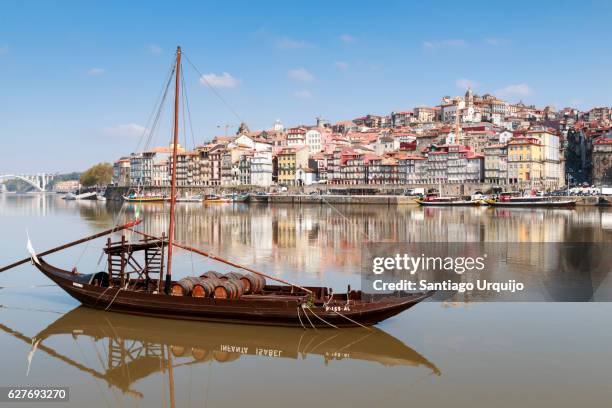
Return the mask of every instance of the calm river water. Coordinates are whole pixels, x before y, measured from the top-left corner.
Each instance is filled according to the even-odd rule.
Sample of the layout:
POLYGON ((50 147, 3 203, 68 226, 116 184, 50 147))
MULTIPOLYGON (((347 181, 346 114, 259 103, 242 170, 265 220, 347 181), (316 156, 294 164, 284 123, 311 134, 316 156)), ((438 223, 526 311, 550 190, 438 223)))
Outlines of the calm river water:
MULTIPOLYGON (((516 407, 528 406, 549 407, 608 406, 612 397, 612 303, 423 303, 379 325, 377 330, 302 330, 195 323, 135 317, 84 309, 28 264, 0 275, 0 347, 2 358, 0 386, 49 385, 70 387, 70 407, 133 406, 222 407, 253 406, 302 407, 322 406, 516 407)), ((338 290, 360 283, 361 250, 366 237, 375 242, 435 241, 588 242, 612 242, 612 209, 580 208, 573 210, 507 210, 479 208, 440 208, 357 206, 350 207, 180 204, 177 239, 263 271, 304 284, 326 285, 338 290)), ((112 203, 62 201, 59 196, 0 194, 0 266, 26 256, 26 230, 38 252, 92 233, 134 216, 135 206, 112 203)), ((55 265, 87 271, 102 270, 101 240, 47 257, 55 265)), ((209 269, 228 270, 202 258, 179 251, 175 269, 178 276, 195 274, 209 269)), ((157 234, 167 228, 167 205, 151 204, 143 206, 144 230, 157 234)))

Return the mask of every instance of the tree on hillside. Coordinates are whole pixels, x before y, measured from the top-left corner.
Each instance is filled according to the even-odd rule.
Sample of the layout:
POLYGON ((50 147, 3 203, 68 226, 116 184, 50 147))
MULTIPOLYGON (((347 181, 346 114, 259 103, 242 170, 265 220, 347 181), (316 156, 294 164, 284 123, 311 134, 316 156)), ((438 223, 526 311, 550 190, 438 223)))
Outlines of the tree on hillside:
POLYGON ((93 166, 83 173, 80 178, 80 182, 82 186, 86 187, 95 186, 95 185, 100 186, 107 185, 111 183, 113 170, 112 165, 108 163, 100 163, 93 166))

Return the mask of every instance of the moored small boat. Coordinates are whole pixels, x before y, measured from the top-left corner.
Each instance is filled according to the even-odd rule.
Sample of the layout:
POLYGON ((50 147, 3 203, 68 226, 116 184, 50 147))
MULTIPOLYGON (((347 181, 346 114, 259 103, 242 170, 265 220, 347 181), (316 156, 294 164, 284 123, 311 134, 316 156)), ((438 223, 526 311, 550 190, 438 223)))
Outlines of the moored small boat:
POLYGON ((202 202, 203 200, 203 196, 198 194, 199 195, 194 195, 187 197, 178 197, 176 200, 176 202, 190 203, 191 202, 202 202))
POLYGON ((485 203, 490 206, 499 207, 572 207, 576 205, 577 200, 534 195, 528 196, 521 196, 511 193, 503 193, 496 199, 489 199, 485 200, 485 203))
POLYGON ((422 199, 417 199, 415 200, 419 205, 424 206, 477 206, 481 204, 480 200, 465 199, 458 197, 442 197, 435 195, 429 195, 422 199))
MULTIPOLYGON (((58 268, 48 263, 40 256, 33 255, 33 264, 45 275, 82 304, 97 309, 146 316, 170 318, 184 320, 311 328, 370 326, 408 309, 431 296, 434 292, 400 293, 381 296, 369 295, 353 290, 347 293, 330 293, 326 287, 303 287, 266 284, 260 292, 245 295, 211 292, 211 296, 195 296, 187 289, 180 293, 166 294, 160 288, 163 284, 145 274, 140 279, 129 279, 121 274, 102 272, 87 274, 76 273, 58 268)), ((152 250, 164 244, 159 241, 150 241, 146 244, 129 243, 130 257, 135 250, 152 250)), ((109 251, 116 259, 124 250, 113 245, 109 251)), ((216 288, 230 289, 228 284, 216 283, 216 288)), ((176 288, 182 284, 172 280, 171 285, 176 288)))
POLYGON ((166 197, 165 196, 157 195, 143 195, 135 194, 133 195, 123 196, 124 201, 129 202, 162 202, 166 201, 166 197))
POLYGON ((232 194, 231 198, 232 200, 232 202, 245 202, 249 201, 249 194, 245 194, 247 193, 243 194, 232 194))
POLYGON ((231 203, 232 199, 227 197, 223 197, 215 194, 213 194, 205 196, 204 201, 207 204, 216 204, 231 203))
POLYGON ((249 202, 254 203, 268 203, 269 199, 269 195, 264 192, 257 192, 257 193, 249 195, 249 202))

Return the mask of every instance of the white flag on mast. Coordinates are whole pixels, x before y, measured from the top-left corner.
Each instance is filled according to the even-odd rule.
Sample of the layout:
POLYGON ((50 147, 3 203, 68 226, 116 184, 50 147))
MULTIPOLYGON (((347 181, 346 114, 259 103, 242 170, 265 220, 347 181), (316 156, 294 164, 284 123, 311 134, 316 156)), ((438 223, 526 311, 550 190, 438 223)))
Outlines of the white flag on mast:
POLYGON ((36 264, 40 265, 40 263, 36 255, 36 253, 32 245, 29 235, 28 231, 26 229, 27 241, 27 249, 31 256, 33 262, 37 263, 36 264))

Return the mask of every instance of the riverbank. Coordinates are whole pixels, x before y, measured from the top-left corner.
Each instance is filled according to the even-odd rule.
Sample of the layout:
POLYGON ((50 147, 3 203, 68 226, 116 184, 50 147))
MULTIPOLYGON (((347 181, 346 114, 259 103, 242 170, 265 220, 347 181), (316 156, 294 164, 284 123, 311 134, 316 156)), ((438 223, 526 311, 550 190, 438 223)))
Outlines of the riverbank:
POLYGON ((328 204, 349 205, 353 204, 362 205, 416 205, 416 197, 407 196, 385 195, 284 195, 281 194, 268 196, 268 203, 273 204, 328 204))
MULTIPOLYGON (((385 194, 366 195, 344 194, 274 194, 265 196, 252 196, 251 202, 258 203, 281 204, 291 204, 306 205, 310 204, 363 205, 416 205, 416 196, 397 195, 385 194)), ((208 188, 177 187, 179 196, 189 196, 199 194, 203 195, 220 193, 226 189, 207 187, 208 188)), ((122 201, 122 196, 127 194, 129 188, 125 187, 112 187, 107 187, 105 196, 107 200, 116 201, 122 201)), ((595 206, 600 205, 600 200, 598 196, 571 196, 566 198, 576 200, 576 206, 595 206)), ((153 194, 160 194, 169 195, 170 193, 168 188, 152 188, 146 190, 153 194)))
MULTIPOLYGON (((274 194, 276 195, 258 196, 254 197, 251 201, 257 203, 282 204, 336 204, 341 205, 354 204, 365 205, 363 204, 382 205, 401 205, 416 204, 415 200, 416 196, 388 195, 334 195, 326 194, 322 195, 288 194, 274 194)), ((178 196, 188 196, 198 194, 207 194, 220 193, 222 189, 204 188, 182 188, 178 187, 178 196)), ((122 201, 122 196, 128 193, 128 188, 124 187, 107 187, 105 196, 107 200, 116 201, 122 201)), ((153 194, 160 194, 169 195, 169 190, 161 188, 159 189, 146 189, 153 194)))

